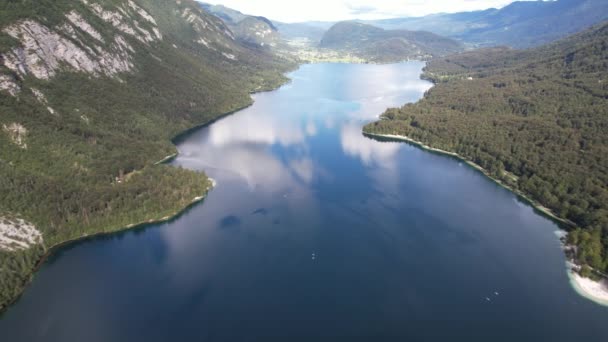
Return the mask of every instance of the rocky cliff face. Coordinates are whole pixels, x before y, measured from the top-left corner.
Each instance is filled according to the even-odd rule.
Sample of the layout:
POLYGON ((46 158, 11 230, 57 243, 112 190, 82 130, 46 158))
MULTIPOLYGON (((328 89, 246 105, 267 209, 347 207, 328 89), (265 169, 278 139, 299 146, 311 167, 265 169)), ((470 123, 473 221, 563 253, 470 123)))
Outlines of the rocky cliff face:
POLYGON ((32 224, 21 219, 9 218, 0 216, 0 250, 9 251, 14 251, 27 249, 32 246, 42 244, 43 240, 42 234, 32 224))
POLYGON ((0 91, 4 91, 10 95, 15 96, 19 93, 21 89, 19 85, 16 82, 14 78, 8 75, 4 75, 0 74, 0 91))
MULTIPOLYGON (((142 8, 130 0, 113 10, 106 10, 98 3, 82 0, 90 12, 115 28, 116 32, 106 40, 76 9, 65 14, 65 23, 55 28, 50 28, 35 20, 25 19, 3 28, 3 32, 18 40, 19 46, 1 56, 4 66, 22 79, 29 75, 39 79, 49 80, 61 69, 88 73, 94 76, 114 76, 123 72, 129 72, 134 68, 133 59, 134 48, 124 37, 130 36, 147 45, 163 38, 154 19, 142 8)), ((19 86, 8 75, 0 75, 0 88, 7 91, 14 96, 19 92, 19 86)))
MULTIPOLYGON (((104 75, 112 76, 122 72, 130 71, 133 67, 131 54, 134 50, 121 35, 116 35, 108 49, 92 43, 86 44, 77 36, 75 26, 67 23, 56 31, 49 28, 33 20, 26 20, 4 29, 9 35, 19 40, 21 46, 2 56, 6 67, 22 78, 30 75, 39 79, 51 79, 61 67, 70 70, 89 73, 94 76, 104 75)), ((99 34, 92 30, 92 37, 99 34)), ((83 27, 85 22, 79 22, 83 27)))
MULTIPOLYGON (((29 76, 45 80, 51 79, 61 70, 87 73, 94 77, 104 76, 117 77, 122 73, 131 72, 135 69, 134 58, 137 49, 133 40, 149 46, 163 40, 163 35, 154 17, 146 10, 131 0, 111 6, 102 1, 88 0, 81 0, 82 5, 64 14, 63 22, 59 25, 51 26, 35 19, 22 19, 2 28, 2 32, 17 40, 17 46, 0 55, 0 65, 6 67, 5 71, 0 70, 0 90, 15 97, 21 90, 20 81, 29 76)), ((226 59, 237 60, 239 47, 232 32, 220 21, 209 20, 198 8, 184 7, 178 15, 189 24, 197 34, 195 42, 217 52, 226 59)))
POLYGON ((264 20, 264 18, 252 17, 247 17, 236 25, 234 29, 239 39, 247 43, 255 46, 273 48, 279 44, 280 38, 280 34, 272 24, 268 20, 264 20))

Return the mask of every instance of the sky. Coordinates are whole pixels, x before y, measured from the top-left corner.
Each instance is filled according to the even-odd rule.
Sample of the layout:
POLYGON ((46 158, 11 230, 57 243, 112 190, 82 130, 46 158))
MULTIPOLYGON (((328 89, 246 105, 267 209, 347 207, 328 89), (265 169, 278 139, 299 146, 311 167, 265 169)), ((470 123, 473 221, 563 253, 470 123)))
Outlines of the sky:
POLYGON ((514 0, 295 0, 205 0, 205 2, 223 5, 240 11, 246 14, 264 16, 274 20, 286 22, 319 21, 335 21, 357 19, 379 19, 410 16, 421 16, 434 13, 447 12, 456 12, 478 10, 490 8, 499 8, 509 4, 514 0))

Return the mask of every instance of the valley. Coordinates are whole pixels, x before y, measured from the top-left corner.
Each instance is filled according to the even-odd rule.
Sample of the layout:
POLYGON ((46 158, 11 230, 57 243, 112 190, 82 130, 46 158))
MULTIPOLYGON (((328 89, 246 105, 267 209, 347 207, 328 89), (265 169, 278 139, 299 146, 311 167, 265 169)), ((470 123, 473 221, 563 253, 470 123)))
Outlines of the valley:
POLYGON ((282 342, 288 336, 304 336, 323 341, 335 341, 335 336, 371 336, 375 339, 441 339, 447 337, 480 341, 496 339, 528 340, 530 336, 542 336, 555 341, 568 341, 582 335, 601 340, 608 336, 605 308, 577 294, 570 284, 556 223, 537 214, 534 209, 465 163, 402 143, 375 141, 361 135, 361 127, 385 108, 419 100, 432 84, 419 78, 424 62, 375 65, 330 63, 305 65, 287 75, 294 81, 274 91, 254 94, 254 105, 183 137, 177 145, 179 154, 171 166, 204 172, 218 182, 201 205, 195 205, 174 220, 73 244, 50 257, 18 302, 1 317, 0 330, 10 341, 125 340, 136 338, 149 341, 188 340, 208 337, 214 340, 239 341, 250 338, 282 342), (471 330, 465 322, 480 322, 479 328, 471 330), (441 321, 442 329, 430 329, 441 321), (553 322, 550 327, 535 322, 553 322))
POLYGON ((592 340, 608 338, 605 322, 608 293, 608 111, 608 7, 602 2, 583 0, 515 2, 496 9, 385 19, 289 22, 193 0, 17 0, 0 2, 0 313, 0 335, 14 341, 129 340, 147 326, 146 340, 188 339, 243 340, 251 336, 277 341, 296 336, 332 341, 338 336, 360 336, 442 339, 441 331, 431 332, 430 322, 480 321, 486 327, 473 332, 458 324, 442 324, 447 335, 476 340, 529 340, 530 335, 564 341, 585 336, 592 340), (128 312, 135 325, 119 328, 110 312, 128 312), (106 336, 84 328, 107 323, 106 336), (121 301, 114 301, 102 292, 108 287, 121 301), (553 330, 533 322, 556 322, 553 330), (83 315, 82 304, 98 309, 83 315), (448 277, 455 287, 443 285, 448 277))

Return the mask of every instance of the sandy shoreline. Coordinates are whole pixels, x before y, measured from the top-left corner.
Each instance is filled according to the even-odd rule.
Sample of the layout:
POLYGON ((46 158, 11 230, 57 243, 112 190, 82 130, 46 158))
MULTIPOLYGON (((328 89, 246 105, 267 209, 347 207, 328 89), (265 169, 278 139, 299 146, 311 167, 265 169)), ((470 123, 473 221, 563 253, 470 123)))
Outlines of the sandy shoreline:
POLYGON ((587 278, 582 277, 573 270, 574 266, 570 263, 567 263, 568 267, 567 271, 571 286, 573 287, 578 294, 600 305, 608 307, 608 280, 604 279, 597 281, 587 278))
MULTIPOLYGON (((548 216, 558 221, 574 226, 572 222, 559 217, 550 210, 531 199, 521 192, 493 177, 484 169, 480 166, 468 160, 459 154, 431 147, 421 142, 405 136, 386 134, 377 134, 364 132, 365 136, 386 138, 404 141, 411 143, 425 150, 452 156, 461 160, 470 166, 478 170, 498 184, 509 190, 528 201, 534 208, 548 216)), ((608 306, 608 279, 597 281, 587 278, 581 277, 575 270, 577 266, 569 261, 567 264, 567 272, 571 285, 578 294, 600 305, 608 306)), ((560 240, 567 235, 567 232, 560 230, 558 236, 560 240)))
POLYGON ((176 153, 171 154, 158 161, 155 163, 153 164, 156 165, 163 164, 171 161, 177 157, 178 155, 177 151, 176 153))

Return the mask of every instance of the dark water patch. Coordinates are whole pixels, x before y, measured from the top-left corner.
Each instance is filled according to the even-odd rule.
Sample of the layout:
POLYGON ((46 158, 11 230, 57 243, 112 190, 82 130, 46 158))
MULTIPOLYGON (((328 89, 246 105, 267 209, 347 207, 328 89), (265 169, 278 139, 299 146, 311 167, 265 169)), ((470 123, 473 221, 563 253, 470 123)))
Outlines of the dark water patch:
POLYGON ((230 215, 225 217, 220 220, 219 227, 223 229, 236 228, 240 226, 241 224, 241 219, 236 216, 232 215, 230 215))
POLYGON ((268 210, 264 208, 259 208, 252 212, 252 215, 261 215, 265 216, 268 215, 268 210))

